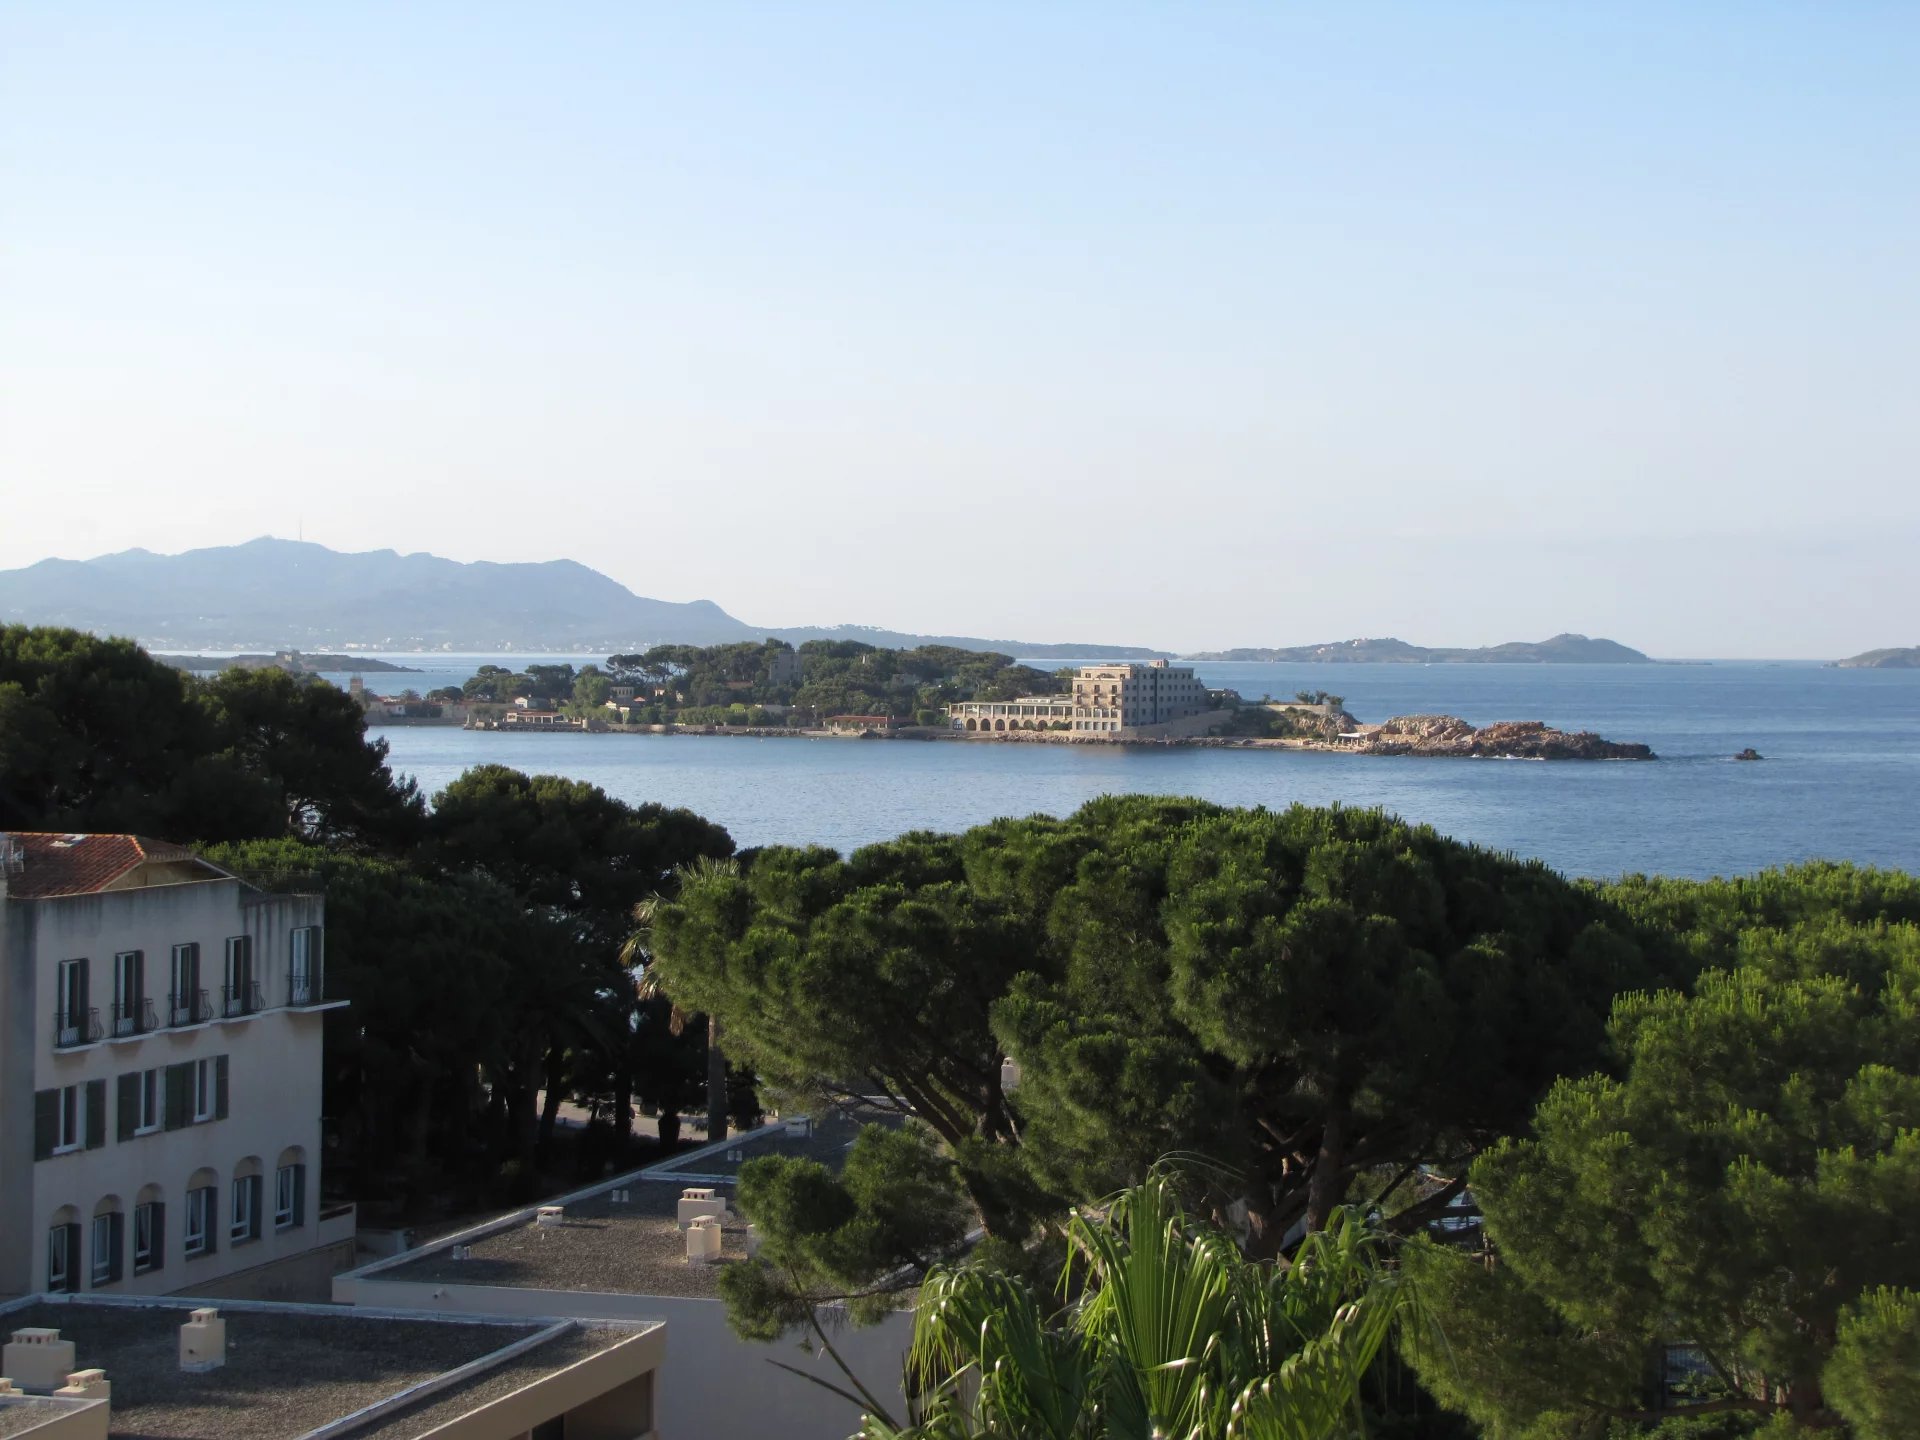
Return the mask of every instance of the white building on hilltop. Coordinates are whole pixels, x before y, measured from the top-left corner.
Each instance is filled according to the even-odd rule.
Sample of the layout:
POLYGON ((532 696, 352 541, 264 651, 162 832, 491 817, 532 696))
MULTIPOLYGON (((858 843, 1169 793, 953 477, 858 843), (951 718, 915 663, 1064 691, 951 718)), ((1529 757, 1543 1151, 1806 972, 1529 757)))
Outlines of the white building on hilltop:
POLYGON ((126 1295, 191 1291, 353 1238, 352 1206, 324 1215, 319 1204, 322 1012, 343 1003, 324 999, 324 901, 316 894, 268 894, 182 848, 129 835, 0 833, 0 1293, 102 1291, 126 1295))

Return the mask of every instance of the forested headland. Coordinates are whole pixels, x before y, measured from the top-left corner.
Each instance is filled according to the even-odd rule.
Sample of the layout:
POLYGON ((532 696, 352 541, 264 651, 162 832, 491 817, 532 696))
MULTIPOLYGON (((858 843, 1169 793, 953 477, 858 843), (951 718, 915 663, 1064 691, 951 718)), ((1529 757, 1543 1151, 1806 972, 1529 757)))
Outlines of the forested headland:
POLYGON ((488 664, 458 689, 435 690, 427 700, 463 701, 484 717, 489 706, 505 707, 517 699, 544 700, 573 713, 639 725, 807 726, 837 715, 884 715, 898 722, 941 725, 946 705, 968 700, 1005 700, 1059 688, 1059 676, 1017 663, 1010 655, 936 645, 894 650, 854 641, 807 641, 796 648, 779 640, 706 646, 661 645, 644 652, 609 656, 605 665, 533 664, 520 671, 488 664), (618 686, 621 693, 617 712, 605 709, 618 686))
MULTIPOLYGON (((777 1157, 749 1162, 737 1200, 762 1231, 761 1257, 723 1275, 731 1319, 744 1334, 804 1332, 828 1308, 883 1308, 927 1283, 924 1316, 966 1317, 920 1352, 927 1425, 898 1433, 1122 1434, 1123 1407, 1192 1422, 1176 1433, 1490 1440, 1892 1440, 1920 1433, 1920 880, 1816 862, 1734 880, 1578 882, 1371 810, 1236 810, 1180 798, 1107 797, 1070 814, 910 835, 846 855, 803 844, 737 852, 724 830, 683 809, 627 804, 560 777, 476 767, 430 800, 396 777, 337 688, 271 670, 201 679, 72 630, 0 629, 0 829, 130 830, 193 844, 260 884, 321 888, 328 899, 327 1185, 399 1214, 501 1205, 671 1143, 672 1116, 872 1096, 898 1113, 862 1134, 839 1171, 777 1157), (1109 1324, 1133 1283, 1190 1310, 1216 1340, 1175 1365, 1147 1326, 1109 1324), (596 1117, 559 1177, 555 1111, 564 1098, 596 1117), (993 1384, 962 1383, 971 1344, 992 1351, 993 1384), (634 1112, 662 1115, 661 1142, 632 1137, 634 1112)), ((844 655, 801 686, 893 663, 844 655)))

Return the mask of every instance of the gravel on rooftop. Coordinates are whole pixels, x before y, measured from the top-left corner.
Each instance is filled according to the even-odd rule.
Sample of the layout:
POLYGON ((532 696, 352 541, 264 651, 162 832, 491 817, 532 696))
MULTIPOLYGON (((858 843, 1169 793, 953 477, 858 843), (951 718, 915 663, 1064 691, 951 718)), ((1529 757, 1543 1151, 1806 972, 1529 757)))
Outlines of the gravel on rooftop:
MULTIPOLYGON (((471 1242, 471 1258, 457 1261, 444 1249, 371 1277, 399 1281, 703 1298, 716 1296, 721 1268, 746 1258, 746 1223, 731 1209, 723 1223, 723 1253, 719 1263, 688 1263, 684 1236, 675 1218, 683 1184, 677 1182, 635 1182, 631 1202, 614 1204, 606 1191, 567 1206, 564 1223, 543 1227, 533 1220, 471 1242)), ((725 1198, 726 1187, 709 1187, 725 1198)))
POLYGON ((227 1323, 227 1363, 206 1374, 182 1374, 178 1367, 178 1333, 191 1308, 94 1306, 39 1304, 4 1316, 0 1328, 49 1327, 76 1343, 76 1368, 102 1367, 112 1385, 112 1435, 119 1440, 280 1440, 305 1432, 538 1332, 539 1324, 496 1325, 384 1319, 343 1310, 336 1316, 222 1310, 227 1323))
POLYGON ((635 1330, 592 1326, 581 1326, 493 1369, 450 1394, 427 1398, 353 1434, 355 1440, 411 1440, 558 1370, 582 1361, 631 1337, 635 1330))
POLYGON ((0 1402, 0 1437, 10 1436, 24 1432, 45 1422, 56 1408, 31 1397, 23 1399, 11 1397, 0 1402))

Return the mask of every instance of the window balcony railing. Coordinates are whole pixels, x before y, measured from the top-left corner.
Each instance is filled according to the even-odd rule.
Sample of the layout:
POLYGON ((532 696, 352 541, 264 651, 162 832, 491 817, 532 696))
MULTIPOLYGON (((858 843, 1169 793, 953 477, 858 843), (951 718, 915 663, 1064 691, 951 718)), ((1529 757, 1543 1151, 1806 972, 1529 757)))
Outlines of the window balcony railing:
POLYGON ((67 1048, 95 1043, 104 1038, 97 1006, 79 1010, 60 1010, 55 1013, 55 1048, 67 1048))
POLYGON ((121 1037, 144 1034, 156 1029, 158 1024, 156 1011, 153 1001, 144 996, 134 1000, 116 1001, 112 1008, 112 1030, 115 1037, 121 1037))
POLYGON ((212 1014, 207 991, 203 989, 171 992, 169 999, 169 1025, 176 1027, 204 1023, 212 1019, 212 1014))
POLYGON ((289 975, 287 1004, 291 1008, 310 1006, 323 1003, 326 998, 322 975, 315 973, 296 973, 289 975))
POLYGON ((232 1018, 254 1014, 265 1007, 261 988, 258 982, 249 982, 223 987, 222 1018, 232 1018))

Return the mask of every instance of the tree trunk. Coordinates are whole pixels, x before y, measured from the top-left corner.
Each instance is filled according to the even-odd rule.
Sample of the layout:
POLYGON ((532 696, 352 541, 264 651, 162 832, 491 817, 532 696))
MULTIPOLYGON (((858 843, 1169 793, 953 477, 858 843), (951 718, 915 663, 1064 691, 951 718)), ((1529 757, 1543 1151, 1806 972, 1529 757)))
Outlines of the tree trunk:
POLYGON ((632 1138, 633 1128, 633 1086, 631 1069, 621 1065, 616 1079, 613 1100, 613 1125, 620 1154, 624 1156, 632 1138))
POLYGON ((540 1115, 536 1153, 539 1163, 544 1166, 550 1154, 558 1112, 564 1096, 563 1070, 565 1057, 562 1049, 557 1046, 549 1050, 545 1063, 545 1093, 540 1115))
POLYGON ((1320 1145, 1309 1180, 1306 1225, 1308 1232, 1322 1231, 1345 1196, 1346 1187, 1345 1111, 1342 1107, 1329 1112, 1323 1127, 1320 1145))
POLYGON ((707 1074, 707 1138, 709 1142, 724 1140, 728 1134, 728 1103, 726 1058, 720 1046, 720 1025, 717 1017, 710 1015, 708 1021, 707 1074))

